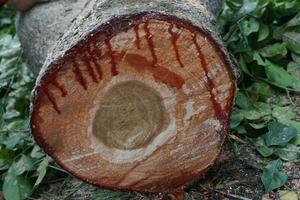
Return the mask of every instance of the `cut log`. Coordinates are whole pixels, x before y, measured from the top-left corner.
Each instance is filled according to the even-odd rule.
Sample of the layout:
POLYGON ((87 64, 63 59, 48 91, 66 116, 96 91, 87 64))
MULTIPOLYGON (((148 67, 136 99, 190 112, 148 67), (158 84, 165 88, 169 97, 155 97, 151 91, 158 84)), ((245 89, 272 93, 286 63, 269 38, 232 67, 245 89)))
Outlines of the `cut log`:
MULTIPOLYGON (((234 69, 213 25, 214 18, 211 12, 221 1, 172 0, 151 1, 147 0, 109 0, 101 1, 91 0, 83 9, 73 22, 67 21, 68 30, 55 30, 65 34, 58 40, 53 38, 47 43, 56 43, 54 48, 47 47, 48 56, 39 75, 33 94, 31 120, 33 134, 38 144, 63 168, 75 176, 94 185, 104 188, 154 193, 170 191, 187 185, 202 175, 214 163, 220 152, 229 128, 230 117, 236 85, 234 69)), ((45 60, 45 55, 39 55, 37 48, 45 43, 26 44, 26 27, 30 27, 30 21, 19 29, 21 42, 35 53, 26 52, 33 59, 45 60)), ((29 12, 41 12, 44 6, 40 6, 29 12)), ((31 31, 31 37, 38 35, 31 31)), ((45 26, 44 33, 49 29, 45 26)), ((58 5, 64 1, 57 1, 58 5)))

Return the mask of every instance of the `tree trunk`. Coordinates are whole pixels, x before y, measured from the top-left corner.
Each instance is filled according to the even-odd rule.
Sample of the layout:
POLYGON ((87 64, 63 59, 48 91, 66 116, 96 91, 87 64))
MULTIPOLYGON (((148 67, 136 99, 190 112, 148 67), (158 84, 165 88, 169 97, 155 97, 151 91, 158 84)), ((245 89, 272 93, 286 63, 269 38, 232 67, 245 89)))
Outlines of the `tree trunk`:
POLYGON ((185 186, 202 175, 216 160, 228 131, 235 89, 235 74, 228 56, 215 30, 213 13, 222 1, 177 0, 105 0, 101 1, 93 0, 86 4, 82 1, 73 4, 66 1, 55 1, 47 5, 41 5, 20 17, 18 32, 25 51, 37 68, 43 62, 33 94, 31 113, 32 132, 38 144, 62 167, 75 176, 92 184, 105 188, 154 193, 170 191, 185 186), (41 18, 34 19, 41 22, 33 22, 24 16, 37 17, 38 13, 45 13, 49 5, 61 7, 52 11, 52 18, 45 24, 41 18), (62 24, 53 29, 49 22, 59 22, 63 19, 62 24), (66 8, 75 8, 75 5, 81 5, 67 15, 66 8), (33 30, 28 35, 28 29, 33 26, 33 30), (61 18, 61 14, 66 14, 67 18, 61 18), (63 33, 62 37, 58 39, 58 35, 63 33), (28 44, 27 37, 32 38, 28 44))
POLYGON ((16 22, 17 32, 19 38, 21 42, 25 54, 29 60, 33 68, 33 71, 38 74, 45 61, 46 58, 51 49, 56 43, 59 38, 64 34, 71 24, 72 20, 77 17, 87 4, 88 0, 53 0, 47 3, 39 4, 30 10, 26 12, 22 12, 18 13, 16 22))

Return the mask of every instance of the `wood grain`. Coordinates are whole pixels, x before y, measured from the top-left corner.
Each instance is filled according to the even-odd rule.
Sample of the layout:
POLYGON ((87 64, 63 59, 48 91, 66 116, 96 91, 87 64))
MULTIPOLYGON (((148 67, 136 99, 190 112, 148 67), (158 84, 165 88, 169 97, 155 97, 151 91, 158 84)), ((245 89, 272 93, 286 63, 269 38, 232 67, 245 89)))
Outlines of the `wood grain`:
POLYGON ((186 21, 158 13, 144 13, 139 15, 125 16, 112 20, 106 25, 101 26, 87 37, 69 50, 63 57, 56 61, 44 75, 35 91, 32 114, 32 128, 35 138, 39 144, 49 154, 65 169, 77 177, 100 187, 154 193, 170 191, 189 183, 201 175, 213 164, 219 153, 228 131, 229 121, 235 90, 235 79, 231 66, 222 50, 210 35, 186 21))

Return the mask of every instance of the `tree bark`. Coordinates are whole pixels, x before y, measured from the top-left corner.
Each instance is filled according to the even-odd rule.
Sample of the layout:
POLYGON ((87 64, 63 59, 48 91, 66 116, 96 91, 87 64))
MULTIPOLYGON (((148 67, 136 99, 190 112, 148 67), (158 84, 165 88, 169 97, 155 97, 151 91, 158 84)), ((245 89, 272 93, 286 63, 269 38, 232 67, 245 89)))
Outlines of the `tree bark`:
POLYGON ((67 31, 73 20, 77 17, 87 4, 88 0, 53 0, 46 3, 38 4, 34 7, 28 11, 24 12, 19 12, 17 15, 16 25, 17 29, 17 33, 20 40, 26 56, 29 60, 34 72, 38 74, 40 70, 43 65, 48 54, 61 36, 67 31))
POLYGON ((32 132, 38 144, 62 167, 75 176, 99 187, 153 193, 171 191, 187 185, 202 175, 216 160, 228 132, 231 111, 236 87, 234 70, 227 53, 218 36, 212 12, 216 13, 221 1, 177 0, 127 0, 123 1, 115 0, 92 1, 69 4, 62 0, 51 5, 61 7, 51 14, 55 17, 45 23, 40 19, 32 25, 36 28, 30 32, 32 23, 28 19, 34 19, 45 11, 43 5, 21 16, 18 25, 19 36, 27 54, 37 69, 43 62, 33 94, 31 109, 32 132), (49 27, 50 21, 60 22, 63 8, 76 6, 80 5, 56 28, 49 27), (30 45, 26 40, 29 31, 32 38, 30 45))

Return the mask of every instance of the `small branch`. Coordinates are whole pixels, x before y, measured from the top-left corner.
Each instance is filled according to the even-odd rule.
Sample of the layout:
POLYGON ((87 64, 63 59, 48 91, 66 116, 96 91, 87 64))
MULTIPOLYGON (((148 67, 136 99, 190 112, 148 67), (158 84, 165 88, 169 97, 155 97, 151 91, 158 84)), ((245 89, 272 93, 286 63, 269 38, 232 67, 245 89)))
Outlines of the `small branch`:
POLYGON ((219 190, 214 190, 214 191, 224 195, 230 197, 241 200, 253 200, 251 199, 237 195, 226 193, 219 190))
POLYGON ((295 107, 296 105, 294 101, 293 100, 290 95, 290 91, 288 90, 286 90, 287 97, 289 98, 291 104, 295 107))
POLYGON ((225 183, 224 183, 226 188, 227 187, 234 185, 239 184, 247 185, 247 183, 256 183, 260 180, 256 179, 254 180, 236 180, 225 183))
POLYGON ((52 168, 56 170, 64 173, 69 174, 68 172, 62 169, 49 164, 48 166, 51 168, 52 168))
POLYGON ((247 142, 236 136, 232 134, 229 134, 229 138, 230 138, 238 142, 243 144, 247 144, 247 142))

